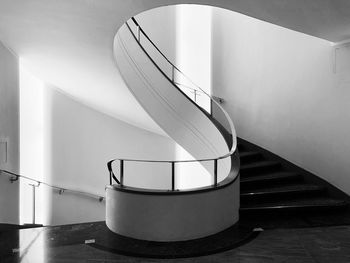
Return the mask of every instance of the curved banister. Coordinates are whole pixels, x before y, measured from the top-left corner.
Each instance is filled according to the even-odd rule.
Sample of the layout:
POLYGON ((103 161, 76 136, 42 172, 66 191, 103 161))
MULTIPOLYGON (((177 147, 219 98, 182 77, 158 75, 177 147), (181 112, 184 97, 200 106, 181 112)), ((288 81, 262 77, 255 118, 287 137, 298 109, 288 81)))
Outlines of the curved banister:
MULTIPOLYGON (((229 115, 224 109, 216 100, 216 99, 203 90, 202 88, 195 83, 184 73, 165 56, 165 55, 155 44, 145 32, 134 17, 131 18, 131 19, 137 27, 139 34, 138 32, 138 37, 135 36, 128 23, 128 22, 125 23, 130 31, 133 35, 138 43, 142 47, 141 43, 140 42, 140 33, 142 33, 149 42, 157 51, 172 67, 174 69, 177 71, 191 83, 196 88, 192 88, 182 83, 176 82, 173 75, 171 79, 170 79, 173 84, 177 87, 180 85, 180 86, 184 86, 187 88, 200 92, 204 94, 210 99, 211 103, 215 103, 224 114, 229 124, 230 129, 231 131, 231 135, 235 134, 235 131, 233 123, 229 115)), ((232 145, 231 148, 230 152, 235 150, 232 145)), ((146 53, 147 53, 145 49, 143 49, 146 53)), ((199 106, 198 103, 197 106, 199 106)))
MULTIPOLYGON (((133 16, 131 20, 136 27, 137 33, 135 34, 131 28, 128 21, 125 24, 134 38, 141 48, 160 71, 172 84, 188 98, 192 101, 194 101, 189 97, 181 90, 180 86, 192 90, 195 95, 195 99, 194 104, 202 111, 208 116, 212 114, 197 104, 196 99, 196 92, 204 95, 210 99, 211 107, 214 103, 224 115, 228 123, 230 129, 229 133, 231 137, 231 143, 229 152, 225 154, 218 157, 213 158, 182 160, 160 160, 138 159, 118 158, 110 160, 107 164, 107 166, 110 176, 110 183, 112 186, 112 180, 115 180, 118 184, 123 185, 123 179, 124 161, 133 162, 162 163, 170 163, 174 168, 174 164, 179 163, 189 163, 194 162, 198 163, 201 162, 214 161, 214 185, 217 186, 217 164, 218 160, 225 159, 233 155, 236 151, 236 144, 232 143, 235 141, 235 131, 232 120, 227 112, 223 108, 216 100, 215 98, 210 95, 197 85, 185 74, 166 57, 162 52, 155 44, 141 27, 137 21, 133 16), (165 60, 171 67, 172 73, 170 78, 156 63, 141 44, 141 36, 144 36, 145 38, 165 60), (117 179, 113 171, 112 163, 116 161, 120 161, 120 180, 117 179), (194 87, 181 83, 175 80, 175 70, 183 77, 193 85, 194 87)), ((174 169, 172 169, 173 177, 174 180, 174 169)))

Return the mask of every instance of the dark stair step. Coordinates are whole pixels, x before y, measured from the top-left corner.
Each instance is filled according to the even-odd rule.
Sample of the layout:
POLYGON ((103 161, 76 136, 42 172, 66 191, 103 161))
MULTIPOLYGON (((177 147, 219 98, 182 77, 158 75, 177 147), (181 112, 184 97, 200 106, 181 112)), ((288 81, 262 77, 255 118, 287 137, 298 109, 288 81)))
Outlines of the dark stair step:
POLYGON ((240 213, 244 215, 250 214, 256 216, 254 215, 269 213, 304 213, 318 211, 332 210, 343 209, 347 207, 347 202, 343 200, 336 199, 324 197, 320 197, 316 198, 304 198, 289 200, 279 200, 273 201, 252 205, 241 205, 240 213))
POLYGON ((274 185, 279 185, 294 182, 300 182, 303 180, 302 176, 296 173, 284 172, 273 172, 275 173, 264 174, 266 175, 261 175, 246 177, 241 177, 240 180, 241 192, 245 189, 253 189, 265 187, 270 187, 274 185))
POLYGON ((280 169, 281 165, 279 162, 271 161, 257 161, 259 162, 254 162, 249 164, 241 165, 240 169, 240 173, 241 177, 256 175, 276 171, 279 169, 280 169))
POLYGON ((311 184, 300 183, 298 184, 289 184, 273 186, 264 187, 256 189, 250 189, 242 190, 240 195, 242 204, 245 203, 247 204, 252 202, 257 203, 265 202, 271 200, 280 200, 288 198, 313 197, 324 195, 327 193, 325 187, 311 184))
POLYGON ((245 152, 239 152, 241 166, 242 165, 248 164, 252 162, 261 160, 263 157, 261 153, 253 151, 249 151, 245 152))
POLYGON ((240 152, 245 152, 246 150, 244 144, 242 144, 242 143, 238 141, 237 144, 237 149, 238 149, 240 154, 242 153, 240 152))

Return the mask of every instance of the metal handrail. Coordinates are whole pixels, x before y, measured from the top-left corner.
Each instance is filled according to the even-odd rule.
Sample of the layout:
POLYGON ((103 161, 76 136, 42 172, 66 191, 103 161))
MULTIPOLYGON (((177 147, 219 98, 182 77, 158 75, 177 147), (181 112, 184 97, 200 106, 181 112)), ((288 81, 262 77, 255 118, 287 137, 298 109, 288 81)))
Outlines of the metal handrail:
POLYGON ((81 195, 83 195, 96 198, 101 202, 105 199, 105 197, 94 194, 88 192, 75 190, 67 188, 57 186, 49 184, 45 182, 38 180, 25 176, 6 170, 2 169, 0 169, 0 174, 6 174, 7 176, 11 176, 10 181, 13 182, 17 181, 19 177, 20 178, 23 178, 31 181, 37 183, 36 187, 41 186, 39 185, 44 185, 59 191, 60 195, 61 194, 64 192, 69 192, 81 195))
MULTIPOLYGON (((202 93, 208 97, 212 103, 218 106, 218 107, 223 113, 228 122, 230 129, 232 138, 233 140, 233 134, 235 134, 235 130, 231 119, 229 115, 223 108, 216 100, 216 99, 203 90, 201 87, 196 84, 184 73, 168 59, 149 37, 139 24, 136 19, 132 16, 131 21, 137 26, 137 34, 136 36, 127 21, 125 24, 137 42, 147 55, 149 55, 143 47, 141 43, 141 33, 148 41, 167 62, 171 65, 172 69, 172 77, 170 78, 158 67, 163 74, 172 82, 175 87, 181 90, 179 86, 183 86, 187 88, 192 89, 193 91, 202 93), (175 71, 176 70, 191 83, 195 88, 190 87, 187 85, 177 82, 174 77, 175 71)), ((230 150, 227 154, 214 158, 197 159, 185 160, 158 160, 136 159, 118 158, 110 160, 107 164, 107 166, 110 176, 110 182, 111 186, 114 179, 118 184, 123 185, 124 169, 124 161, 135 162, 160 163, 170 163, 172 166, 172 180, 173 184, 174 184, 174 165, 177 163, 204 162, 210 161, 214 161, 214 186, 218 185, 217 184, 217 164, 218 160, 225 159, 231 156, 235 153, 236 149, 236 145, 232 144, 230 150), (120 161, 120 180, 118 180, 113 172, 112 165, 114 161, 120 161)), ((151 57, 149 56, 153 63, 157 65, 151 57)), ((195 103, 199 107, 204 110, 201 106, 195 103)), ((174 185, 172 184, 172 190, 174 190, 174 185)), ((219 98, 219 101, 223 100, 219 98)))

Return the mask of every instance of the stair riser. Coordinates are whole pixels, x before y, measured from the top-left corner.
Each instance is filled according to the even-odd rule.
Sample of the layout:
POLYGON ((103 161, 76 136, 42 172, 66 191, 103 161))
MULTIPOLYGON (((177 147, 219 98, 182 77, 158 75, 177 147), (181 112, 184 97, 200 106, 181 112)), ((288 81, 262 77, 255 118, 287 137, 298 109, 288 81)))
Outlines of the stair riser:
POLYGON ((266 180, 257 181, 247 182, 241 182, 240 186, 242 191, 243 190, 249 189, 251 190, 260 188, 268 186, 273 186, 282 185, 288 183, 293 183, 302 182, 302 177, 300 176, 293 176, 295 177, 281 178, 277 178, 266 180))
POLYGON ((240 196, 241 204, 244 205, 256 204, 277 200, 285 200, 301 198, 308 198, 324 196, 328 193, 323 189, 322 189, 317 190, 295 191, 276 193, 261 194, 255 195, 242 195, 240 196))
POLYGON ((280 168, 280 164, 277 163, 277 164, 261 166, 254 167, 244 168, 241 169, 240 172, 241 177, 246 177, 260 175, 268 173, 272 173, 278 171, 280 168))

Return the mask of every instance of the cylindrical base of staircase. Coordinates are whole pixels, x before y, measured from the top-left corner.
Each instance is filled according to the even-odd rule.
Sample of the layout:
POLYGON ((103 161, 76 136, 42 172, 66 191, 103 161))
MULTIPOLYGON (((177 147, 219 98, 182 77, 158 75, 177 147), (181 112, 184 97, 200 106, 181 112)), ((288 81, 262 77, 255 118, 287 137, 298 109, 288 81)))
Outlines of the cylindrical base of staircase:
POLYGON ((109 229, 117 234, 136 239, 161 242, 182 241, 191 240, 206 237, 220 232, 232 226, 239 221, 239 180, 232 180, 232 178, 226 178, 222 183, 222 185, 217 187, 209 187, 197 190, 189 191, 155 191, 138 189, 127 187, 122 187, 118 185, 106 187, 106 223, 109 229))

